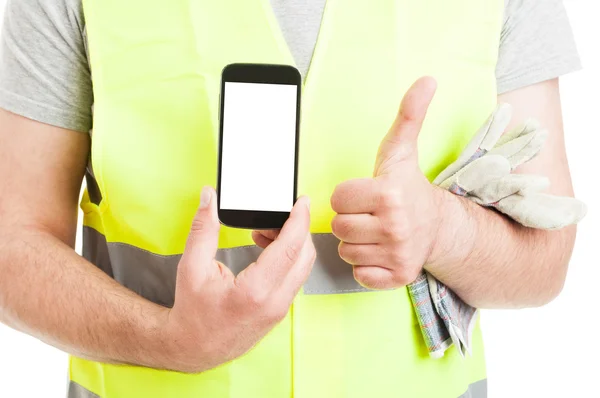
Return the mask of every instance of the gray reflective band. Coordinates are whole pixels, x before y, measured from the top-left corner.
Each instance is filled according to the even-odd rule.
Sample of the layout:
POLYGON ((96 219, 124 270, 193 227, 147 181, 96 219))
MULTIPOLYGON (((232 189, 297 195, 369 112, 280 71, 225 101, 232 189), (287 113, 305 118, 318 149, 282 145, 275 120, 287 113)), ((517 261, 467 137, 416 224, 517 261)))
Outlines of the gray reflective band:
POLYGON ((333 234, 314 234, 313 240, 317 254, 317 258, 312 271, 304 287, 304 294, 335 294, 359 292, 369 291, 357 283, 353 275, 353 267, 341 259, 338 253, 338 247, 340 242, 333 234))
POLYGON ((67 398, 100 398, 99 396, 91 392, 80 385, 72 381, 69 382, 67 398))
MULTIPOLYGON (((481 381, 471 384, 466 392, 458 398, 487 398, 487 380, 481 380, 481 381)), ((68 394, 67 398, 100 398, 99 396, 93 393, 76 383, 71 381, 69 384, 68 394)))
POLYGON ((457 398, 487 398, 487 380, 485 379, 472 384, 471 384, 466 392, 457 398))
MULTIPOLYGON (((83 256, 121 284, 153 302, 169 307, 173 305, 175 291, 176 271, 181 255, 161 256, 128 244, 107 242, 104 236, 92 228, 84 227, 83 234, 83 256)), ((313 236, 317 257, 313 270, 304 286, 304 294, 337 294, 369 291, 357 283, 353 276, 352 267, 341 259, 338 254, 339 240, 330 234, 318 234, 313 236)), ((255 246, 246 246, 230 249, 219 249, 216 258, 228 266, 236 275, 257 259, 262 250, 255 246)))

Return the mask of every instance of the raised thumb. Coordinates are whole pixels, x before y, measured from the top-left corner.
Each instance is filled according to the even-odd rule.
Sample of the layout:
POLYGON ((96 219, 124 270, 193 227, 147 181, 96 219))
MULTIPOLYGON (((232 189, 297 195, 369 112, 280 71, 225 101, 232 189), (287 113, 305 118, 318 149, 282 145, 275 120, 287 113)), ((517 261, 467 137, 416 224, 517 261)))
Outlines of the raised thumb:
POLYGON ((412 155, 416 155, 417 140, 429 107, 437 88, 437 82, 431 77, 422 77, 415 82, 406 93, 402 101, 396 118, 392 126, 380 145, 375 172, 376 176, 390 167, 391 165, 403 160, 412 155))
POLYGON ((217 252, 219 235, 220 224, 218 220, 216 193, 211 187, 204 187, 201 194, 200 205, 193 220, 182 259, 183 267, 192 268, 186 271, 194 273, 201 272, 206 275, 210 269, 216 265, 214 260, 217 252))

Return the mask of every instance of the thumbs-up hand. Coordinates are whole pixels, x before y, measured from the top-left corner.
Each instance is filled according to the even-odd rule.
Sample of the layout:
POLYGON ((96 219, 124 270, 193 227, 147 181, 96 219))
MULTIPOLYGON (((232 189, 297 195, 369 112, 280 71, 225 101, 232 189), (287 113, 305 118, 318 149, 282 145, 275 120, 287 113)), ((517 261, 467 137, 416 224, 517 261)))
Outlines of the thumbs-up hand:
POLYGON ((405 95, 396 119, 380 146, 376 161, 373 178, 347 181, 337 186, 331 198, 332 209, 337 213, 332 222, 332 232, 340 239, 339 254, 347 262, 353 266, 355 279, 365 287, 376 289, 386 289, 404 286, 414 281, 432 254, 439 226, 441 196, 444 192, 430 183, 420 170, 418 163, 417 139, 429 106, 436 91, 435 79, 424 77, 415 82, 405 95))

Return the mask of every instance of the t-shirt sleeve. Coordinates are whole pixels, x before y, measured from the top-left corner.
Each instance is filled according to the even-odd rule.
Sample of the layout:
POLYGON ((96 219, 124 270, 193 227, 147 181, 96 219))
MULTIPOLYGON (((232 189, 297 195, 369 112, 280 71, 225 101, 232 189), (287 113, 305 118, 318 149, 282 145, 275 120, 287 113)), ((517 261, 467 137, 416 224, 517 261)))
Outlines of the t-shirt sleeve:
POLYGON ((91 78, 84 38, 83 12, 80 0, 7 0, 0 41, 0 107, 9 111, 40 122, 76 131, 87 132, 91 129, 93 95, 91 78))
POLYGON ((506 0, 505 19, 501 39, 498 62, 496 72, 498 93, 503 93, 558 77, 577 70, 581 68, 580 60, 567 14, 562 0, 506 0))

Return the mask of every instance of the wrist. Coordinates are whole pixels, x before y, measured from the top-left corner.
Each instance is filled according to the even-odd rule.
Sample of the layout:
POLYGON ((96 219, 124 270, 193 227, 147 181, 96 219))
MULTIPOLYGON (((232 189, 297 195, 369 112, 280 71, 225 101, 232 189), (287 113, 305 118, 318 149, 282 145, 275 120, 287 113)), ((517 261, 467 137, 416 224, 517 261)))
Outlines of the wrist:
POLYGON ((185 342, 187 339, 177 319, 171 308, 165 308, 166 311, 162 312, 158 315, 158 323, 159 321, 158 334, 152 349, 156 354, 156 359, 160 368, 179 372, 188 373, 192 372, 191 366, 183 355, 190 350, 185 349, 185 342))
POLYGON ((203 339, 200 335, 195 332, 191 332, 190 326, 187 322, 183 321, 179 314, 175 313, 173 309, 166 309, 167 311, 161 315, 162 320, 158 339, 156 341, 155 351, 157 355, 158 368, 184 373, 193 374, 199 373, 215 367, 225 362, 225 360, 219 361, 219 355, 214 354, 219 351, 213 344, 216 339, 203 339))
POLYGON ((431 252, 425 265, 425 269, 429 271, 434 271, 450 264, 459 264, 465 262, 469 255, 473 247, 477 228, 467 200, 433 185, 434 195, 436 196, 437 212, 437 227, 431 252))
POLYGON ((173 327, 173 323, 171 317, 171 309, 158 305, 153 305, 153 308, 146 314, 142 314, 145 321, 145 325, 140 332, 141 335, 138 341, 140 344, 141 354, 145 357, 142 364, 151 368, 179 371, 181 366, 179 357, 182 351, 176 347, 180 340, 173 327))

